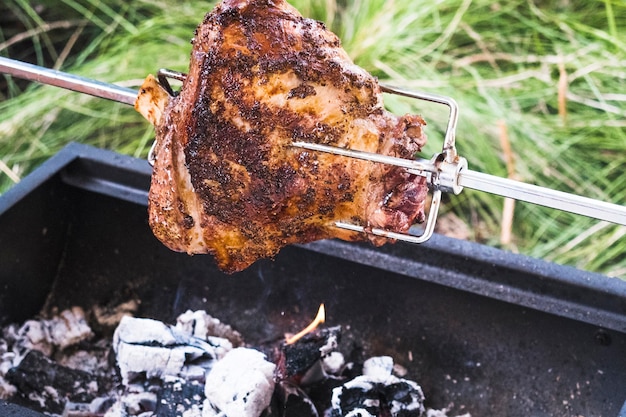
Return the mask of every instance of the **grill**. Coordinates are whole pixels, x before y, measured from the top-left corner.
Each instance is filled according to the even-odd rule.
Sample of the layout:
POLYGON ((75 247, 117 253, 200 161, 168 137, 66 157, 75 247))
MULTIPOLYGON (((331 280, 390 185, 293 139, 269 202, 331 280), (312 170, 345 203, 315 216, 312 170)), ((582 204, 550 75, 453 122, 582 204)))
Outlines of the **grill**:
MULTIPOLYGON (((169 251, 154 238, 147 223, 146 206, 151 169, 146 161, 72 143, 0 198, 0 325, 22 321, 41 312, 80 306, 86 309, 118 299, 131 292, 141 300, 140 315, 170 322, 186 310, 203 309, 239 330, 250 343, 278 339, 285 332, 305 326, 322 302, 326 305, 328 323, 349 329, 344 336, 372 355, 390 355, 423 387, 428 406, 442 408, 454 403, 473 415, 544 416, 626 416, 626 287, 626 282, 438 235, 420 246, 401 243, 379 247, 336 241, 323 241, 285 248, 274 260, 262 260, 239 274, 223 275, 208 256, 190 256, 169 251)), ((35 416, 43 415, 15 404, 0 401, 0 415, 35 416)))

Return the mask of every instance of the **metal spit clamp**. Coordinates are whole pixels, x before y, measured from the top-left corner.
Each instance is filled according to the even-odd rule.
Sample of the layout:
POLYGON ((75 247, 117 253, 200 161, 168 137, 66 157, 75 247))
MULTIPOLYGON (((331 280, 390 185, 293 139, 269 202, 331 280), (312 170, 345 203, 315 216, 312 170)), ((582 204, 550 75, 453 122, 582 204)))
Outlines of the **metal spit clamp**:
POLYGON ((452 193, 456 195, 460 194, 464 187, 460 183, 460 177, 462 172, 468 169, 468 164, 465 158, 458 156, 450 163, 446 159, 440 158, 442 154, 434 156, 433 160, 437 171, 431 172, 427 175, 431 189, 438 190, 447 193, 452 193), (436 160, 441 159, 441 161, 436 160))
POLYGON ((464 189, 459 180, 460 173, 468 168, 467 160, 459 156, 456 149, 456 130, 459 111, 457 102, 453 98, 424 92, 411 91, 385 85, 381 85, 384 92, 403 96, 411 98, 446 105, 449 109, 449 114, 441 153, 435 154, 429 162, 424 164, 426 169, 421 172, 413 171, 418 175, 425 176, 428 180, 430 188, 435 191, 439 190, 443 192, 450 193, 457 195, 464 189))
POLYGON ((460 173, 467 169, 467 160, 457 154, 455 143, 456 128, 458 120, 458 105, 454 99, 444 96, 402 89, 381 84, 383 92, 436 103, 449 107, 449 115, 441 153, 435 154, 430 160, 420 159, 413 160, 319 144, 304 142, 294 142, 292 145, 297 147, 365 160, 393 165, 404 168, 410 173, 426 178, 429 186, 433 193, 427 219, 421 235, 393 232, 383 229, 369 228, 345 222, 336 222, 337 227, 357 232, 369 233, 393 239, 407 241, 413 243, 422 243, 428 240, 433 234, 441 202, 442 192, 451 193, 458 195, 463 189, 460 180, 460 173))

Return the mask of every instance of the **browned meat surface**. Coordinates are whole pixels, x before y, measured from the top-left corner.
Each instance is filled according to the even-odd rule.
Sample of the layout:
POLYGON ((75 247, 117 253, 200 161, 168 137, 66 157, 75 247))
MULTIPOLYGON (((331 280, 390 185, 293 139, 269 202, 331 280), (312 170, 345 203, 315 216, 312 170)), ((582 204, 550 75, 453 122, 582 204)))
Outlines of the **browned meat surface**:
POLYGON ((425 144, 422 118, 412 115, 397 117, 384 110, 380 88, 376 79, 354 64, 341 47, 339 39, 319 22, 303 18, 292 6, 281 0, 223 0, 204 20, 196 30, 188 75, 178 96, 169 100, 157 117, 156 157, 149 198, 149 218, 154 234, 171 249, 192 254, 209 253, 215 257, 220 268, 229 273, 242 270, 259 258, 271 257, 287 244, 336 237, 347 240, 369 240, 378 246, 388 239, 342 230, 333 225, 339 220, 402 232, 416 221, 423 221, 423 207, 427 189, 423 178, 410 175, 399 168, 293 148, 292 141, 309 141, 410 158, 425 144))

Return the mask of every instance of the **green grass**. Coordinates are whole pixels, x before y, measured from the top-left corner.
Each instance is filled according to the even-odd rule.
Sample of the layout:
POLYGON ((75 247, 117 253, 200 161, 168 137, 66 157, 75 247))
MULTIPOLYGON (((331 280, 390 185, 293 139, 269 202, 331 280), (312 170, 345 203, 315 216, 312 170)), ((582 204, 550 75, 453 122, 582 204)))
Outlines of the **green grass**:
MULTIPOLYGON (((508 169, 500 138, 505 130, 514 158, 514 175, 521 180, 618 204, 626 204, 626 5, 622 0, 501 1, 471 0, 430 1, 370 0, 299 0, 291 2, 305 15, 323 21, 342 39, 343 45, 355 62, 387 83, 452 96, 462 107, 457 135, 459 153, 467 158, 471 169, 506 177, 508 169)), ((135 86, 149 73, 163 67, 186 71, 193 29, 213 6, 210 2, 180 3, 171 0, 151 1, 46 0, 36 7, 24 0, 9 0, 2 6, 20 21, 19 32, 2 24, 0 31, 0 54, 17 57, 27 53, 40 63, 101 80, 135 86), (20 35, 24 38, 10 45, 10 40, 20 35)), ((153 138, 153 129, 129 107, 47 87, 31 86, 25 89, 8 79, 5 98, 0 104, 0 190, 6 189, 70 141, 78 141, 136 156, 145 156, 153 138)), ((458 216, 469 226, 469 239, 584 269, 626 278, 626 228, 523 203, 516 203, 512 242, 502 245, 500 235, 503 199, 466 189, 460 196, 446 196, 444 212, 458 216)), ((430 157, 440 147, 446 112, 430 105, 386 95, 387 106, 396 113, 416 112, 428 120, 430 142, 424 156, 430 157)))

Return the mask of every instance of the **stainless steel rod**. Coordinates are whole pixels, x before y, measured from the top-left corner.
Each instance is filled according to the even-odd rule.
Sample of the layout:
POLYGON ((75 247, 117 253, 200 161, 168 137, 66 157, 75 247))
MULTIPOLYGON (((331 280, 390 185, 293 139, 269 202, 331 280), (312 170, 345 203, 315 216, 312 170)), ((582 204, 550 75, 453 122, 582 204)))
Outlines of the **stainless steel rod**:
POLYGON ((130 105, 134 105, 138 92, 132 89, 102 82, 95 80, 58 71, 23 62, 3 57, 0 57, 0 73, 5 73, 15 77, 58 87, 130 105))
MULTIPOLYGON (((466 169, 462 169, 458 175, 458 185, 469 188, 539 205, 624 225, 626 225, 626 206, 619 205, 550 189, 478 172, 466 169)), ((307 142, 293 142, 292 146, 375 162, 390 164, 404 168, 417 175, 425 176, 429 173, 437 172, 437 167, 429 160, 411 160, 372 153, 307 142)))
POLYGON ((309 150, 317 151, 369 161, 373 162, 389 164, 409 169, 413 173, 425 177, 427 173, 436 171, 436 166, 431 162, 427 160, 414 160, 396 157, 375 153, 356 150, 352 149, 342 148, 335 146, 299 141, 291 142, 291 146, 309 150))
MULTIPOLYGON (((477 172, 470 170, 461 170, 457 183, 461 186, 552 208, 619 224, 626 225, 626 207, 593 199, 477 172)), ((132 105, 134 105, 137 95, 135 90, 22 62, 0 56, 0 73, 5 73, 15 77, 63 88, 97 97, 132 105)), ((341 155, 401 166, 418 175, 425 175, 429 172, 435 172, 436 168, 431 161, 406 160, 392 157, 302 142, 295 142, 294 146, 317 151, 328 152, 341 155)), ((453 113, 452 126, 447 126, 452 138, 456 122, 456 107, 454 102, 444 101, 438 96, 429 97, 425 99, 449 105, 453 113)), ((412 93, 403 90, 386 87, 389 92, 413 97, 412 93)))
POLYGON ((626 206, 614 204, 534 185, 495 176, 469 170, 462 170, 459 176, 459 182, 461 186, 539 205, 611 222, 622 225, 626 225, 626 206))

